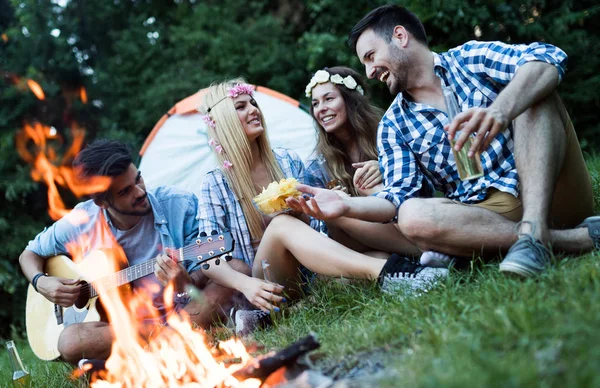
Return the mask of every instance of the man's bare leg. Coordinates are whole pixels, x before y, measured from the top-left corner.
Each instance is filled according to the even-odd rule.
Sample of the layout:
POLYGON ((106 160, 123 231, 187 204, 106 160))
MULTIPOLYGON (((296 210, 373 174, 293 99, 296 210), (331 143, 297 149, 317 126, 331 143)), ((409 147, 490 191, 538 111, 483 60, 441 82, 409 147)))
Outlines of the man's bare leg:
POLYGON ((107 359, 110 355, 113 339, 113 335, 111 327, 107 322, 84 322, 70 325, 64 329, 59 338, 58 345, 58 350, 61 355, 62 360, 75 365, 81 358, 95 359, 107 359))
POLYGON ((529 221, 521 225, 521 233, 531 234, 535 238, 546 244, 551 240, 547 222, 553 195, 557 180, 562 167, 566 149, 566 136, 565 129, 568 117, 564 108, 556 92, 552 92, 548 97, 535 104, 514 120, 514 128, 515 160, 520 182, 523 207, 523 221, 529 221))
MULTIPOLYGON (((463 205, 444 198, 430 198, 426 199, 412 198, 402 204, 399 210, 398 225, 403 235, 424 251, 429 250, 443 252, 451 255, 464 257, 496 255, 506 252, 517 239, 515 232, 516 223, 500 215, 489 210, 474 206, 463 205)), ((568 253, 578 253, 591 250, 593 245, 586 228, 582 229, 556 230, 550 230, 548 240, 555 250, 568 253)))
POLYGON ((394 223, 381 224, 345 217, 327 222, 331 237, 335 240, 352 249, 361 252, 365 252, 374 250, 378 251, 408 255, 420 255, 421 251, 418 247, 409 241, 396 227, 394 223))
POLYGON ((477 207, 460 204, 445 198, 413 198, 404 202, 400 207, 398 217, 398 227, 402 234, 421 249, 443 252, 450 255, 465 257, 484 255, 495 255, 508 249, 516 240, 514 229, 515 223, 489 210, 477 207))

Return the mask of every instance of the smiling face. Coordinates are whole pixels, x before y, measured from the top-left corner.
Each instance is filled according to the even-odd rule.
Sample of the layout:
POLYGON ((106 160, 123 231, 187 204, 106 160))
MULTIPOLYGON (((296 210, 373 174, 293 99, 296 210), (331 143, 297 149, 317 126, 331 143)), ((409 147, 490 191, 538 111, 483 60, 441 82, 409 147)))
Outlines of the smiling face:
POLYGON ((252 141, 259 137, 264 131, 264 127, 262 121, 261 113, 256 102, 253 97, 247 94, 241 94, 233 99, 233 103, 245 133, 249 141, 252 141))
MULTIPOLYGON (((357 42, 356 47, 356 51, 360 61, 364 64, 367 77, 371 79, 375 78, 382 82, 386 83, 390 93, 394 95, 400 92, 406 91, 409 87, 409 73, 412 69, 413 65, 404 41, 405 35, 393 36, 392 41, 388 43, 370 28, 362 33, 357 42)), ((404 29, 400 27, 404 33, 404 29)))
POLYGON ((106 208, 112 216, 119 218, 119 216, 144 216, 148 214, 152 211, 147 195, 146 188, 140 172, 132 163, 127 170, 122 174, 113 179, 105 200, 102 201, 102 206, 106 208))
POLYGON ((347 116, 346 105, 342 96, 337 87, 330 82, 326 82, 315 86, 312 91, 312 101, 311 101, 314 118, 327 133, 334 133, 347 125, 347 116))

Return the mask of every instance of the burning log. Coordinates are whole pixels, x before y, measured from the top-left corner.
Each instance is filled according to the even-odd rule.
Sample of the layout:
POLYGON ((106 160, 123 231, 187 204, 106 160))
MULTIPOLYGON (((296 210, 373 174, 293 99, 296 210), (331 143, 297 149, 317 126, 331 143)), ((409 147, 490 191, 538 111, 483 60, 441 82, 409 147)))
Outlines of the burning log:
POLYGON ((311 351, 320 347, 320 344, 313 333, 295 342, 271 356, 266 356, 262 358, 253 360, 250 364, 233 374, 233 377, 241 381, 250 378, 255 378, 262 381, 281 367, 293 365, 299 357, 311 351))

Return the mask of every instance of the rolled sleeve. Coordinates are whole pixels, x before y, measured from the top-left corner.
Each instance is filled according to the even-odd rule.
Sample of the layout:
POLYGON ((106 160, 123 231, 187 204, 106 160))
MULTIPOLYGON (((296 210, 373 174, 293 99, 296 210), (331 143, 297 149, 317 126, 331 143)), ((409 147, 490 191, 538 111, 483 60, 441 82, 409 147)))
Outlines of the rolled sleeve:
POLYGON ((543 43, 535 42, 528 45, 523 44, 512 45, 501 42, 485 42, 471 41, 448 52, 467 70, 479 76, 486 75, 498 83, 504 85, 508 84, 521 66, 529 62, 540 61, 553 65, 557 68, 560 82, 565 73, 567 61, 567 54, 558 47, 543 43))

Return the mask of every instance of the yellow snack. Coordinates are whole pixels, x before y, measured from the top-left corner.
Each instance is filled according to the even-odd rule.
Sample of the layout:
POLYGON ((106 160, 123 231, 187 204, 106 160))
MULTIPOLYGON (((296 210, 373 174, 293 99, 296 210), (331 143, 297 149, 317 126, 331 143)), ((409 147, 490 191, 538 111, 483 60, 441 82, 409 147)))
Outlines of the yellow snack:
POLYGON ((288 198, 302 195, 300 191, 296 190, 297 180, 294 178, 281 179, 279 182, 272 182, 259 194, 253 199, 258 209, 263 213, 269 215, 278 212, 284 211, 289 209, 285 201, 288 198))

